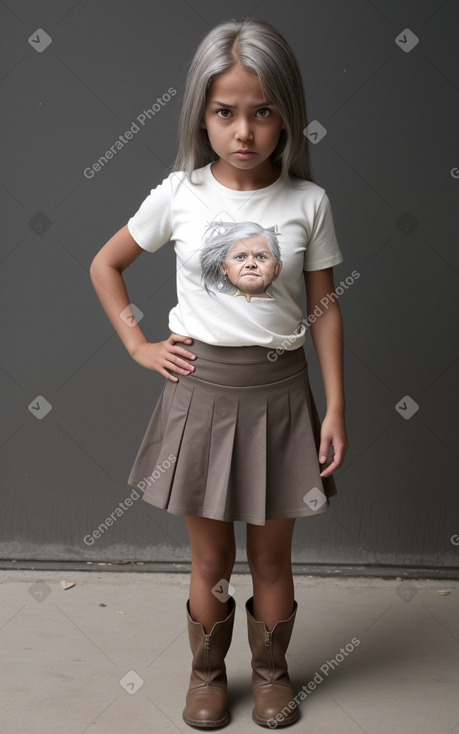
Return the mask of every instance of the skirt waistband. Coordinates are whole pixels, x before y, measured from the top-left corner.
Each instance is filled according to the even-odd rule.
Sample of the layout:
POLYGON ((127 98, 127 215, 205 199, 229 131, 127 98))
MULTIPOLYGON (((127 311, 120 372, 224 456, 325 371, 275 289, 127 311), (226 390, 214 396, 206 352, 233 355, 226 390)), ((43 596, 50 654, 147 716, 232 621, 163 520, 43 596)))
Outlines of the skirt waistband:
POLYGON ((306 370, 307 364, 304 350, 300 348, 277 354, 275 350, 257 345, 237 347, 211 345, 195 339, 192 345, 184 345, 187 350, 197 355, 195 360, 185 360, 194 366, 195 370, 187 376, 171 373, 191 384, 195 381, 205 382, 215 385, 230 387, 251 387, 271 385, 293 377, 306 370))
POLYGON ((276 362, 280 360, 287 361, 295 361, 298 355, 295 353, 304 351, 301 347, 294 350, 283 350, 278 354, 275 348, 257 345, 245 346, 226 346, 212 345, 193 338, 193 345, 180 345, 199 356, 203 356, 210 360, 239 364, 248 363, 263 363, 267 361, 276 362))

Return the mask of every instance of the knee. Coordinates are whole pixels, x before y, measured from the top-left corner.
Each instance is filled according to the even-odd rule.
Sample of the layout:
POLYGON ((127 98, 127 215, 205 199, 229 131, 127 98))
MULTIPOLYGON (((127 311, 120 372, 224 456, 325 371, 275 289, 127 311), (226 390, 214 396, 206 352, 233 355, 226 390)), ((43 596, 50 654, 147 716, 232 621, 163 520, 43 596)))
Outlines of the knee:
POLYGON ((259 581, 266 584, 273 584, 284 578, 286 573, 291 573, 291 568, 290 557, 286 557, 285 553, 273 551, 265 551, 264 553, 258 554, 252 554, 248 552, 247 556, 251 574, 259 581))
POLYGON ((213 584, 223 578, 229 578, 235 561, 235 549, 221 548, 223 549, 213 549, 193 555, 192 559, 193 569, 205 580, 213 584))

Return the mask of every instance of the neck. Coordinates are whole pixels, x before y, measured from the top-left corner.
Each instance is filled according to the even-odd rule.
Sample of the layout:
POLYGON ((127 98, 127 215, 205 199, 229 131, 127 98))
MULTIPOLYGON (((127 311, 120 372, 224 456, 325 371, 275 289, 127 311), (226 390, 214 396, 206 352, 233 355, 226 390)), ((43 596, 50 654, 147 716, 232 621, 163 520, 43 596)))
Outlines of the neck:
POLYGON ((273 164, 271 160, 265 161, 262 165, 250 170, 243 170, 235 168, 221 159, 211 164, 211 172, 215 179, 224 186, 231 189, 241 191, 249 191, 264 188, 275 182, 279 177, 281 173, 281 167, 273 164))

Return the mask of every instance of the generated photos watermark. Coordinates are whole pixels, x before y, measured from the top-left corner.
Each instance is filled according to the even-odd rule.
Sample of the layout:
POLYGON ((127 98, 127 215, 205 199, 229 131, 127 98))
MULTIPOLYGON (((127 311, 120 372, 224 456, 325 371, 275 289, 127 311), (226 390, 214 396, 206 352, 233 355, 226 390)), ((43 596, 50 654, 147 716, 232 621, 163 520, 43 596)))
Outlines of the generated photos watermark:
POLYGON ((177 90, 172 86, 160 97, 158 97, 151 107, 144 109, 136 118, 128 129, 115 140, 111 146, 90 166, 86 167, 82 174, 89 180, 93 179, 96 174, 103 169, 108 162, 133 139, 135 135, 141 131, 145 126, 148 121, 155 117, 168 102, 177 94, 177 90))
POLYGON ((325 494, 319 487, 314 487, 306 493, 303 497, 303 501, 307 504, 309 508, 315 512, 320 509, 323 505, 327 503, 327 498, 325 494))
POLYGON ((300 324, 293 330, 292 334, 286 337, 277 348, 269 351, 267 357, 269 361, 274 362, 294 343, 297 341, 298 337, 303 335, 309 327, 313 324, 324 314, 331 304, 338 300, 348 288, 349 289, 359 278, 361 274, 355 270, 343 280, 339 284, 332 293, 327 293, 315 307, 312 313, 306 318, 301 320, 300 324))
POLYGON ((229 598, 235 594, 235 588, 227 579, 223 578, 212 587, 211 591, 216 598, 222 602, 226 602, 229 598))
POLYGON ((147 488, 152 486, 158 478, 159 479, 176 461, 177 457, 171 453, 161 464, 162 465, 157 465, 151 475, 142 477, 144 478, 138 482, 136 486, 142 491, 146 490, 147 488))
MULTIPOLYGON (((133 506, 134 502, 142 496, 134 487, 129 496, 119 503, 115 510, 107 516, 103 522, 95 529, 90 533, 85 535, 83 540, 86 545, 92 546, 96 540, 100 539, 103 535, 129 508, 133 506)), ((170 454, 161 464, 157 464, 151 475, 144 477, 136 485, 139 490, 143 491, 154 484, 156 480, 160 478, 162 474, 169 470, 176 460, 176 455, 170 454)))
POLYGON ((283 725, 284 721, 297 706, 303 701, 329 676, 330 672, 337 668, 360 644, 360 640, 354 636, 351 641, 344 646, 346 647, 341 647, 339 652, 331 660, 327 660, 320 668, 314 675, 308 683, 302 686, 300 690, 283 709, 277 713, 275 717, 268 719, 267 724, 268 728, 273 729, 283 725))

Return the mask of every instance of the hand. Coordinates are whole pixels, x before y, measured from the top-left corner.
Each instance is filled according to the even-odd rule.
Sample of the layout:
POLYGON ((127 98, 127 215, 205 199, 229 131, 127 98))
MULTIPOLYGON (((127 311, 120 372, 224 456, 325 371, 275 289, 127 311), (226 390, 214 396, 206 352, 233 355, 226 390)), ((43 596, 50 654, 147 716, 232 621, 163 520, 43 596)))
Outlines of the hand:
POLYGON ((320 474, 321 477, 328 477, 343 463, 345 454, 348 448, 348 444, 344 416, 342 411, 327 413, 322 423, 321 430, 321 440, 319 450, 319 463, 325 464, 331 445, 334 451, 334 455, 331 462, 320 474))
POLYGON ((171 370, 179 374, 187 375, 194 371, 195 367, 187 362, 184 357, 191 360, 196 359, 196 355, 177 345, 178 341, 187 344, 191 344, 193 340, 189 337, 177 334, 171 334, 167 340, 156 343, 152 343, 147 341, 137 346, 131 354, 134 360, 140 364, 140 365, 158 372, 171 381, 177 382, 179 378, 170 374, 167 370, 171 370))

